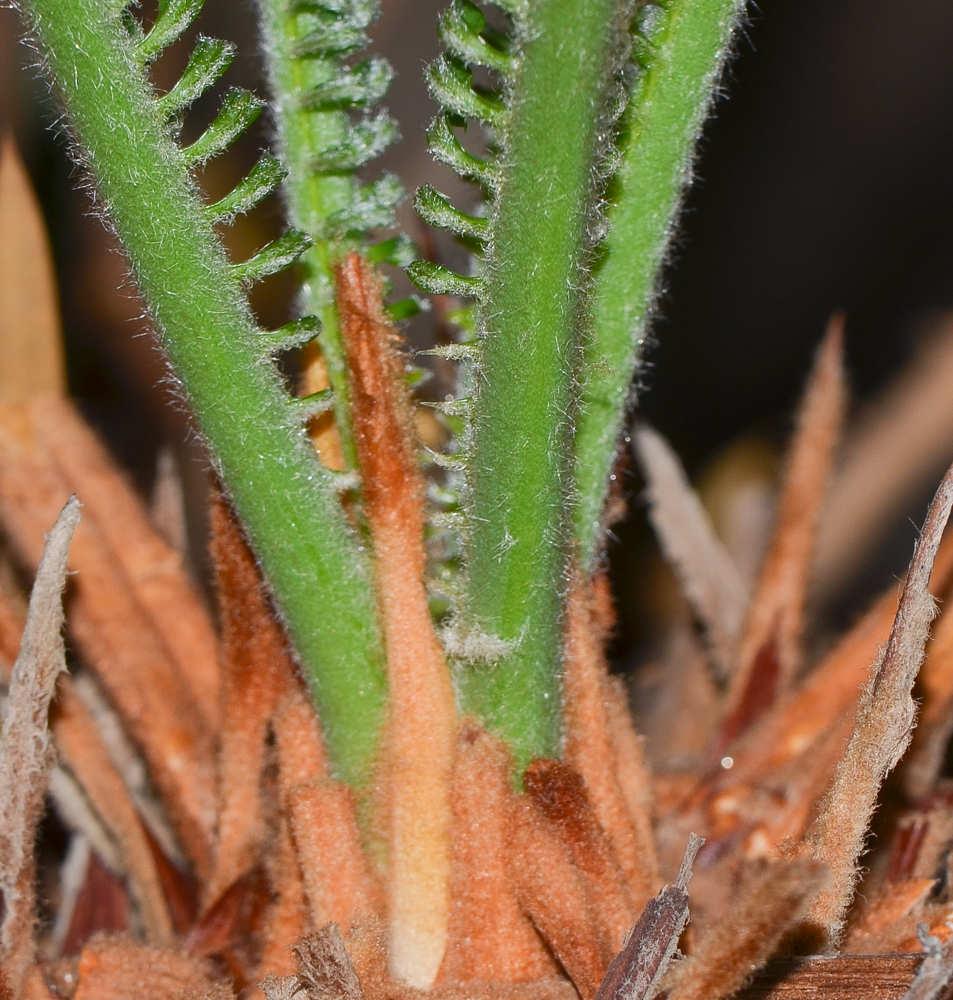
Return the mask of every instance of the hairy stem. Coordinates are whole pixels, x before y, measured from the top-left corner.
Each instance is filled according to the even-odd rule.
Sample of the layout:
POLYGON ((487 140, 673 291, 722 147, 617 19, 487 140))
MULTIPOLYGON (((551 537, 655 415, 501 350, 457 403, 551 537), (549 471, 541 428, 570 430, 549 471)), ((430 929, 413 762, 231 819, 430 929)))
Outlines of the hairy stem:
POLYGON ((486 260, 486 295, 482 321, 485 340, 475 404, 469 511, 471 537, 467 610, 477 627, 509 644, 509 651, 491 669, 475 665, 460 681, 468 704, 510 741, 521 769, 535 755, 555 755, 559 741, 559 685, 562 605, 568 544, 567 503, 570 495, 573 382, 582 271, 593 192, 593 166, 619 25, 617 0, 539 0, 529 11, 504 129, 505 158, 486 260))
POLYGON ((193 406, 215 460, 236 503, 315 690, 334 760, 341 777, 359 785, 369 777, 385 701, 385 681, 367 558, 349 532, 330 476, 317 460, 266 353, 242 290, 205 215, 187 171, 185 159, 161 120, 121 11, 98 0, 23 0, 71 120, 175 370, 193 406))
MULTIPOLYGON (((333 393, 335 416, 346 468, 357 469, 357 459, 350 405, 350 389, 335 299, 334 268, 348 248, 340 245, 353 221, 352 212, 360 191, 355 164, 342 165, 339 161, 353 133, 346 108, 372 103, 390 80, 390 69, 380 60, 370 60, 371 77, 380 82, 359 84, 359 74, 347 70, 337 45, 303 55, 320 21, 288 0, 259 0, 266 61, 273 97, 280 153, 288 171, 285 187, 291 221, 315 240, 299 261, 302 283, 302 309, 320 318, 319 340, 333 393)), ((357 34, 367 18, 358 2, 349 21, 343 14, 334 23, 357 34)), ((380 146, 386 145, 397 131, 384 115, 376 121, 380 146)))
POLYGON ((592 336, 586 347, 582 404, 576 434, 578 502, 574 509, 574 527, 582 565, 590 566, 600 549, 601 518, 633 378, 655 294, 657 277, 668 246, 682 194, 690 180, 692 157, 745 0, 668 0, 655 10, 657 21, 647 32, 650 37, 637 39, 637 58, 643 67, 622 122, 623 163, 613 183, 613 204, 608 213, 610 228, 595 281, 592 336))

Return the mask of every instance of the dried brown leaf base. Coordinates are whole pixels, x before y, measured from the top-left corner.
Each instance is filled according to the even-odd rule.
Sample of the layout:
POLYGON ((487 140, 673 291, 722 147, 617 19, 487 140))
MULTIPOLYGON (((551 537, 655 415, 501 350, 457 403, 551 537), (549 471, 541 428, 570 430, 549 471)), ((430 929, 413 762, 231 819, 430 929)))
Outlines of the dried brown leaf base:
MULTIPOLYGON (((446 943, 435 984, 421 991, 394 974, 389 923, 394 920, 392 868, 364 849, 354 796, 330 776, 319 724, 300 683, 241 531, 221 496, 213 501, 212 521, 219 615, 214 629, 176 554, 157 537, 133 494, 74 410, 58 396, 0 413, 0 516, 11 562, 30 571, 42 541, 41 516, 54 506, 57 488, 92 495, 74 536, 66 604, 74 677, 62 677, 50 724, 59 759, 50 788, 54 807, 77 848, 46 878, 60 897, 55 927, 34 938, 31 920, 0 966, 15 996, 142 997, 301 996, 478 998, 649 1000, 663 987, 673 999, 714 1000, 743 988, 751 973, 818 923, 817 908, 829 897, 850 901, 867 818, 852 804, 841 820, 836 805, 847 793, 872 809, 887 765, 874 761, 880 745, 895 756, 911 729, 907 701, 931 608, 925 586, 949 500, 947 487, 933 507, 884 657, 874 656, 894 617, 887 598, 803 681, 779 696, 732 747, 735 767, 700 770, 653 820, 646 808, 666 775, 651 778, 604 665, 598 595, 585 580, 576 583, 567 632, 567 760, 535 762, 526 774, 524 795, 511 792, 508 754, 473 721, 458 724, 448 781, 450 884, 446 943), (169 633, 179 619, 211 644, 215 655, 197 660, 205 689, 220 692, 199 724, 194 672, 188 680, 169 633), (697 857, 688 930, 688 869, 662 894, 656 851, 670 874, 693 828, 710 838, 697 857), (154 722, 170 715, 166 700, 191 707, 174 728, 154 722), (844 822, 858 831, 844 848, 825 831, 844 822), (839 778, 859 739, 865 749, 846 778, 839 778), (129 615, 140 633, 134 642, 115 616, 129 615), (37 955, 18 973, 13 955, 37 955), (775 734, 768 745, 752 739, 758 730, 775 734), (62 459, 64 438, 72 448, 69 468, 62 459), (865 694, 855 690, 874 663, 865 694), (108 490, 87 481, 91 468, 108 490), (902 714, 886 729, 894 704, 902 714)), ((951 800, 940 788, 909 817, 895 820, 890 862, 865 885, 866 903, 849 910, 845 948, 919 949, 917 922, 939 929, 953 911, 944 901, 951 800)), ((876 977, 885 959, 844 958, 784 966, 773 993, 813 989, 811 976, 865 968, 876 977)), ((0 600, 8 660, 13 657, 21 606, 9 587, 0 600)), ((898 958, 893 981, 909 987, 916 961, 898 958)), ((944 588, 953 556, 941 547, 933 577, 944 588)), ((840 924, 825 914, 823 927, 832 943, 840 924)), ((764 977, 745 991, 764 995, 764 977)))
MULTIPOLYGON (((271 1000, 612 1000, 697 1000, 828 995, 939 1000, 953 979, 952 788, 940 771, 953 723, 953 613, 942 612, 924 665, 933 601, 953 589, 953 542, 940 540, 953 498, 950 473, 933 503, 901 595, 891 591, 815 665, 805 662, 803 634, 811 555, 845 399, 839 326, 832 325, 804 400, 760 579, 749 585, 731 550, 716 538, 674 457, 659 436, 643 431, 638 448, 651 488, 653 519, 706 640, 698 643, 685 614, 671 626, 655 728, 666 735, 654 772, 603 652, 612 612, 604 580, 573 575, 565 617, 564 758, 532 762, 516 795, 506 748, 474 720, 457 717, 443 653, 427 613, 420 478, 413 455, 412 412, 375 277, 364 262, 351 256, 337 274, 365 486, 361 510, 374 544, 392 701, 378 779, 365 802, 333 778, 320 728, 240 527, 223 496, 213 489, 211 517, 217 615, 212 619, 181 560, 62 391, 58 374, 0 408, 0 661, 9 690, 0 759, 0 1000, 253 997, 271 1000), (71 540, 64 602, 70 674, 61 676, 58 601, 64 577, 40 568, 45 536, 73 492, 84 506, 71 540), (895 786, 858 892, 859 866, 886 776, 895 786), (57 818, 38 839, 44 794, 57 818), (29 614, 15 581, 35 578, 29 614), (914 734, 915 694, 923 698, 921 725, 914 734)), ((46 550, 65 551, 57 528, 46 550)))

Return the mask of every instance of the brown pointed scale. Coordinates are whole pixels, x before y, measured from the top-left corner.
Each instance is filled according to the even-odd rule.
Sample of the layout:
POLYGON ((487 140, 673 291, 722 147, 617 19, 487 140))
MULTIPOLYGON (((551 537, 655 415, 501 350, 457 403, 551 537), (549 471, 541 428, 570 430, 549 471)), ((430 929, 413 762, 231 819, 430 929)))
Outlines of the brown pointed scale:
POLYGON ((565 762, 545 759, 532 762, 524 774, 524 785, 527 797, 531 799, 567 848, 577 870, 585 881, 590 897, 599 902, 593 909, 594 916, 611 953, 618 952, 637 914, 631 891, 610 840, 600 825, 591 806, 582 777, 565 762))
POLYGON ((292 972, 295 966, 292 948, 314 927, 309 920, 308 904, 301 872, 287 820, 280 816, 276 818, 278 826, 271 843, 267 861, 268 877, 271 894, 270 904, 264 916, 261 957, 256 969, 254 979, 259 981, 267 976, 283 976, 292 972))
POLYGON ((51 719, 51 726, 60 758, 76 777, 92 806, 116 842, 128 879, 128 886, 138 911, 148 943, 162 948, 171 945, 174 937, 172 923, 156 864, 141 821, 120 775, 111 761, 91 715, 72 685, 61 681, 51 719))
MULTIPOLYGON (((59 678, 56 699, 50 711, 50 724, 60 761, 72 772, 99 818, 116 842, 149 943, 160 946, 169 945, 172 939, 172 926, 161 883, 147 836, 130 795, 106 748, 93 717, 78 695, 70 677, 65 675, 59 678)), ((0 587, 0 680, 9 684, 9 673, 1 661, 14 661, 24 621, 11 597, 0 587)))
POLYGON ((388 951, 393 975, 411 985, 425 989, 433 984, 445 952, 449 914, 450 846, 450 782, 457 721, 449 673, 432 623, 424 581, 423 510, 424 484, 416 461, 394 330, 384 316, 379 279, 359 256, 351 253, 337 269, 337 300, 351 381, 352 412, 363 483, 364 510, 374 544, 376 585, 388 664, 390 710, 381 765, 387 782, 388 892, 388 951))
POLYGON ((721 921, 702 936, 694 953, 673 968, 666 983, 670 1000, 706 1000, 730 996, 749 979, 751 972, 765 963, 777 949, 784 936, 805 911, 813 896, 826 881, 828 874, 823 864, 806 860, 785 861, 764 859, 744 865, 734 898, 721 921))
POLYGON ((51 391, 65 393, 66 383, 58 305, 52 258, 39 205, 12 137, 7 134, 0 136, 0 355, 4 359, 0 371, 0 403, 19 405, 38 393, 51 391))
POLYGON ((704 628, 706 641, 715 671, 722 683, 730 677, 737 657, 737 646, 750 596, 747 586, 725 546, 716 535, 699 497, 692 488, 676 454, 661 435, 646 425, 639 425, 633 431, 633 445, 647 483, 650 520, 666 559, 677 575, 682 589, 695 615, 704 628))
POLYGON ((71 497, 54 523, 47 539, 31 595, 30 605, 18 655, 12 673, 0 744, 0 889, 4 905, 0 925, 0 965, 6 985, 19 998, 36 958, 35 920, 37 863, 35 849, 36 831, 43 812, 49 770, 53 760, 48 721, 49 708, 59 674, 66 670, 65 649, 62 632, 64 618, 62 594, 66 579, 68 551, 80 516, 77 498, 71 497))
POLYGON ((689 921, 689 886, 692 876, 692 866, 704 840, 692 834, 689 838, 675 882, 662 888, 656 897, 646 903, 638 919, 630 931, 619 954, 613 959, 599 988, 596 1000, 652 1000, 659 993, 672 962, 678 953, 678 946, 689 921))
POLYGON ((49 394, 31 399, 26 407, 38 438, 42 441, 63 477, 80 497, 90 516, 96 520, 105 542, 119 563, 209 728, 214 731, 218 724, 220 679, 217 644, 214 629, 197 591, 184 569, 181 555, 160 537, 127 481, 96 436, 67 398, 49 394))
POLYGON ((838 469, 832 480, 829 498, 819 529, 812 598, 820 607, 837 597, 862 567, 885 535, 942 473, 950 454, 950 441, 953 436, 953 409, 949 388, 953 381, 953 317, 948 311, 931 319, 918 334, 912 359, 857 416, 845 440, 838 469))
POLYGON ((953 468, 945 476, 930 507, 907 574, 890 638, 874 665, 861 699, 854 730, 813 826, 795 853, 822 861, 831 869, 831 880, 814 901, 805 920, 804 933, 817 938, 822 948, 830 948, 838 943, 857 880, 857 865, 883 780, 891 772, 909 744, 916 712, 911 691, 921 664, 935 606, 929 587, 932 567, 953 503, 953 468))
MULTIPOLYGON (((566 607, 563 687, 565 758, 583 779, 588 799, 602 829, 609 838, 616 857, 621 864, 635 900, 641 903, 651 896, 658 880, 657 865, 649 811, 643 808, 633 817, 633 798, 627 800, 620 787, 617 764, 620 756, 618 741, 621 719, 613 716, 611 684, 603 651, 605 639, 597 630, 591 584, 576 575, 570 589, 566 607)), ((645 795, 651 783, 647 769, 640 774, 630 773, 626 778, 645 795)), ((641 762, 641 752, 632 757, 632 742, 626 748, 628 767, 635 771, 641 762)))
POLYGON ((725 718, 708 755, 716 761, 728 746, 764 712, 790 685, 800 665, 800 650, 806 597, 818 521, 841 428, 846 399, 846 387, 843 369, 843 315, 833 316, 817 356, 813 372, 797 417, 797 425, 784 475, 775 531, 751 603, 739 646, 737 667, 731 679, 725 718))
POLYGON ((514 797, 510 804, 508 822, 508 856, 509 870, 520 904, 572 981, 583 1000, 592 1000, 611 960, 618 949, 605 940, 594 910, 601 903, 591 893, 588 885, 576 868, 569 850, 532 800, 526 796, 514 797))
POLYGON ((361 845, 353 791, 331 778, 319 723, 313 706, 303 691, 297 688, 286 693, 279 702, 273 722, 278 770, 278 791, 292 837, 295 859, 300 870, 312 926, 319 928, 332 921, 348 935, 354 923, 380 911, 379 891, 373 879, 361 845))
MULTIPOLYGON (((922 705, 911 748, 902 765, 902 782, 907 795, 914 799, 926 796, 935 783, 942 769, 944 758, 953 730, 953 615, 947 613, 945 602, 940 609, 940 613, 918 682, 918 690, 922 695, 922 705)), ((953 595, 946 593, 946 599, 953 595)))
POLYGON ((465 720, 460 732, 452 786, 453 825, 452 848, 451 905, 447 948, 437 986, 484 980, 502 982, 529 982, 554 973, 557 967, 525 914, 521 911, 506 862, 507 815, 512 794, 510 786, 511 758, 502 744, 473 720, 465 720))
MULTIPOLYGON (((811 671, 798 688, 781 698, 771 710, 743 736, 732 749, 730 768, 717 767, 700 782, 694 801, 699 802, 730 791, 749 787, 767 774, 788 764, 831 728, 844 712, 853 711, 879 648, 888 638, 896 615, 899 594, 896 586, 891 586, 859 621, 831 649, 811 671)), ((953 567, 953 536, 940 543, 929 584, 933 592, 943 592, 949 583, 953 567)))
MULTIPOLYGON (((187 685, 137 597, 135 589, 106 540, 94 514, 89 511, 77 531, 71 549, 71 566, 77 571, 70 587, 68 625, 70 636, 85 664, 94 669, 110 700, 145 757, 149 771, 185 852, 199 871, 206 871, 212 842, 214 738, 187 685)), ((21 410, 5 408, 0 411, 0 519, 19 560, 30 570, 38 565, 44 530, 71 491, 21 410)), ((130 493, 115 496, 116 504, 135 503, 130 493)))
POLYGON ((271 608, 257 564, 235 516, 222 494, 215 490, 211 508, 211 550, 219 602, 223 672, 219 772, 218 833, 213 871, 205 887, 204 906, 214 905, 217 898, 258 863, 261 847, 267 837, 261 783, 269 725, 280 697, 296 685, 286 637, 271 608))

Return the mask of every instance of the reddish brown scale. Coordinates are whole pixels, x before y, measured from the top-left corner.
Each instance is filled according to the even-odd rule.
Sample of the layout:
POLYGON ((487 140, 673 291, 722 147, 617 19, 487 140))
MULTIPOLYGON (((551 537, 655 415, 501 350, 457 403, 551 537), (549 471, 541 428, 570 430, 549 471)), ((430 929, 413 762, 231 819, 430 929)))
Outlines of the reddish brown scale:
POLYGON ((530 982, 555 973, 557 966, 520 906, 507 867, 507 815, 512 795, 510 786, 511 758, 502 743, 470 719, 461 727, 452 788, 453 813, 451 907, 447 949, 441 968, 438 986, 488 980, 504 983, 530 982))
POLYGON ((403 386, 395 332, 384 316, 379 279, 359 256, 351 253, 336 270, 337 301, 351 380, 352 411, 363 484, 364 511, 374 544, 376 583, 387 656, 390 708, 380 775, 387 785, 386 822, 390 853, 388 876, 388 952, 394 976, 416 987, 429 988, 436 979, 446 946, 450 901, 450 781, 456 734, 456 713, 449 673, 433 627, 424 580, 423 507, 424 483, 416 462, 408 403, 403 386))
POLYGON ((626 934, 636 920, 636 911, 624 873, 606 835, 594 815, 581 776, 564 762, 552 760, 537 760, 532 763, 523 777, 526 792, 559 835, 571 854, 574 864, 587 883, 592 899, 598 901, 593 912, 610 951, 613 955, 621 948, 626 934))
POLYGON ((908 823, 901 825, 897 831, 885 879, 889 882, 898 882, 909 878, 913 875, 920 852, 930 827, 929 818, 921 816, 908 823))
POLYGON ((213 493, 211 512, 211 548, 219 603, 223 678, 219 759, 218 836, 213 873, 204 890, 204 906, 208 906, 257 864, 262 844, 267 837, 261 788, 261 779, 269 724, 281 695, 296 685, 287 641, 268 600, 257 565, 236 518, 220 492, 213 493))
POLYGON ((270 901, 269 885, 261 869, 254 869, 228 889, 192 929, 184 942, 184 949, 194 957, 213 957, 225 964, 232 979, 239 988, 252 980, 255 971, 256 957, 254 952, 263 918, 270 901))
POLYGON ((161 951, 140 946, 122 938, 99 937, 91 941, 83 951, 78 967, 79 983, 73 1000, 195 1000, 233 1000, 234 993, 213 971, 209 964, 193 956, 177 951, 161 951))
POLYGON ((180 870, 166 855, 162 848, 148 830, 143 827, 169 911, 174 930, 179 935, 185 935, 194 924, 198 915, 199 900, 197 884, 192 876, 180 870))
POLYGON ((564 630, 563 712, 565 736, 565 759, 581 776, 592 811, 609 840, 635 899, 641 902, 650 897, 658 883, 657 860, 651 825, 651 781, 638 740, 629 739, 614 702, 619 698, 609 675, 604 651, 612 614, 611 600, 604 586, 575 575, 566 603, 564 630))
POLYGON ((269 975, 284 975, 291 971, 294 965, 292 949, 312 927, 309 923, 308 907, 301 870, 295 851, 287 821, 277 817, 277 826, 268 852, 267 865, 267 879, 270 899, 262 914, 260 955, 254 969, 253 981, 257 982, 269 975))
POLYGON ((568 848, 532 800, 524 796, 513 799, 509 812, 508 849, 509 869, 520 903, 584 1000, 592 1000, 615 953, 606 943, 594 910, 599 904, 591 895, 585 879, 576 868, 568 848))
POLYGON ((761 716, 777 695, 791 685, 799 668, 805 605, 818 519, 826 491, 835 447, 839 440, 846 400, 846 386, 843 368, 843 315, 833 316, 818 352, 814 368, 797 417, 797 425, 784 476, 775 531, 749 611, 739 650, 738 665, 730 685, 723 731, 717 735, 709 758, 717 759, 733 740, 761 716))
POLYGON ((752 664, 750 680, 744 689, 736 707, 718 730, 705 758, 704 766, 709 769, 720 760, 726 750, 752 721, 760 717, 775 702, 781 679, 781 672, 776 639, 772 636, 758 651, 752 664))
POLYGON ((130 929, 130 911, 128 898, 122 882, 101 863, 94 852, 90 852, 86 873, 71 918, 62 949, 63 955, 75 955, 92 936, 100 932, 116 934, 130 929))
POLYGON ((137 499, 133 490, 96 435, 82 419, 71 402, 57 394, 45 394, 30 401, 26 408, 36 431, 63 477, 81 498, 86 516, 95 518, 105 540, 133 586, 139 602, 171 658, 174 668, 212 732, 218 725, 220 677, 215 631, 195 588, 184 569, 181 556, 161 538, 137 499))
MULTIPOLYGON (((184 850, 201 875, 208 872, 212 837, 214 736, 139 600, 135 580, 129 578, 92 513, 86 511, 70 546, 70 565, 76 572, 69 585, 67 621, 73 646, 95 672, 133 739, 141 748, 153 780, 184 850)), ((0 413, 0 521, 16 541, 15 552, 22 563, 32 571, 38 563, 45 533, 74 488, 58 471, 22 411, 5 410, 0 413)), ((118 495, 117 502, 135 502, 130 496, 118 495)))
POLYGON ((143 825, 121 776, 115 767, 101 738, 94 719, 78 695, 69 678, 62 677, 58 686, 58 698, 51 712, 51 726, 59 755, 81 785, 92 806, 117 844, 122 862, 127 871, 128 885, 149 944, 170 947, 174 937, 172 922, 158 871, 143 825))

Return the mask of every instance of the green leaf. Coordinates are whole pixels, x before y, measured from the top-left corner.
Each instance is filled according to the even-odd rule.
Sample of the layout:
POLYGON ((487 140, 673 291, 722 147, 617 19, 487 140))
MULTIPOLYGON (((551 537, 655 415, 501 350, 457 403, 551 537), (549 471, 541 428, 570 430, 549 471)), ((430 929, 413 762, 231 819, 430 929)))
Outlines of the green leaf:
POLYGON ((439 23, 439 36, 451 53, 467 63, 488 68, 504 74, 512 72, 515 67, 515 60, 512 55, 490 43, 481 33, 486 27, 486 20, 479 8, 468 0, 454 0, 449 9, 442 14, 439 23))
POLYGON ((170 118, 189 106, 221 77, 231 64, 236 54, 235 46, 222 40, 200 37, 197 42, 184 72, 174 87, 157 101, 157 106, 161 115, 170 118))
POLYGON ((239 214, 247 213, 259 204, 262 200, 275 191, 287 174, 286 168, 276 157, 266 153, 259 160, 246 177, 237 184, 231 191, 216 202, 205 207, 205 214, 214 222, 229 221, 239 214))
POLYGON ((226 150, 257 118, 266 105, 263 101, 249 91, 239 88, 233 88, 226 94, 219 113, 201 136, 193 143, 182 150, 188 164, 192 166, 200 164, 226 150))
POLYGON ((433 97, 444 107, 458 115, 471 118, 494 127, 501 125, 505 109, 502 99, 497 95, 476 89, 473 84, 472 72, 455 60, 442 55, 428 69, 428 80, 433 97))
POLYGON ((181 35, 193 22, 203 8, 205 0, 162 0, 159 5, 159 14, 150 32, 136 44, 136 54, 144 63, 153 60, 167 47, 177 40, 181 35))
POLYGON ((246 261, 231 265, 230 271, 236 278, 244 283, 254 282, 281 272, 292 265, 313 243, 312 239, 306 234, 298 230, 290 230, 260 250, 246 261))
POLYGON ((441 265, 426 261, 415 261, 406 268, 408 275, 417 287, 431 295, 450 295, 480 298, 484 295, 485 284, 482 278, 463 276, 441 265))
POLYGON ((489 222, 486 218, 469 215, 454 207, 446 197, 438 192, 430 185, 425 185, 418 190, 414 200, 414 206, 421 218, 431 226, 448 231, 460 237, 467 237, 483 240, 488 236, 489 222))
POLYGON ((576 428, 576 476, 578 499, 572 516, 582 564, 590 567, 602 548, 601 521, 609 480, 625 418, 631 384, 655 298, 659 271, 664 261, 684 189, 690 181, 692 157, 744 7, 744 0, 670 0, 662 7, 653 7, 650 46, 641 51, 647 61, 636 79, 630 103, 622 120, 622 161, 612 186, 614 204, 608 207, 609 232, 594 285, 592 334, 586 346, 582 404, 576 428))

